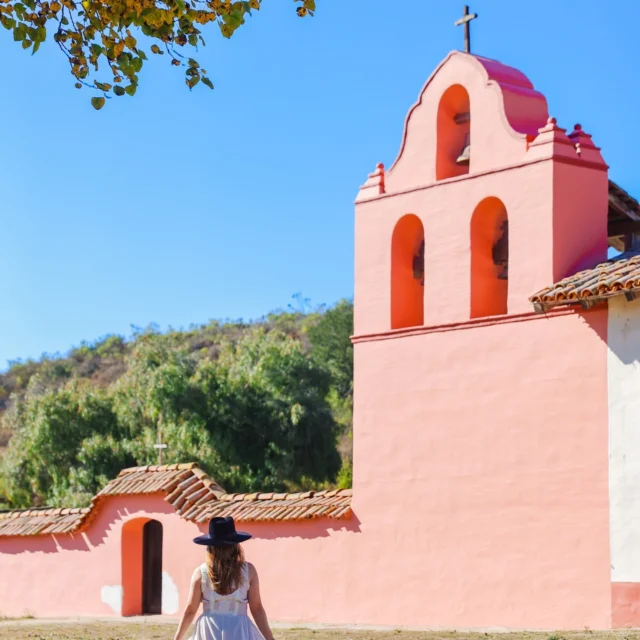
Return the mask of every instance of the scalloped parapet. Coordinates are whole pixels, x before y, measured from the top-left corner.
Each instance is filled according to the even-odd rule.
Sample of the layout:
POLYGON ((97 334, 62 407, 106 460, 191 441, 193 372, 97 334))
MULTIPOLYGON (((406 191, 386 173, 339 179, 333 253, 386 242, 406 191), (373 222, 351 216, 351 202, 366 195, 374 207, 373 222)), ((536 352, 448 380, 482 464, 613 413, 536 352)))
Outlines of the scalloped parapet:
POLYGON ((451 52, 436 69, 425 85, 416 103, 409 112, 406 119, 402 144, 396 161, 386 174, 385 187, 388 194, 432 183, 443 177, 435 170, 440 157, 462 151, 460 140, 455 140, 456 148, 442 150, 444 145, 451 144, 457 133, 452 124, 449 132, 440 122, 461 122, 470 120, 470 136, 471 158, 467 172, 472 173, 488 171, 521 162, 525 159, 529 142, 537 136, 539 129, 547 123, 548 113, 546 99, 520 71, 496 61, 460 52, 451 52), (457 98, 449 104, 442 105, 446 93, 455 85, 460 95, 466 94, 467 98, 457 98), (469 113, 454 113, 450 111, 466 109, 469 113))

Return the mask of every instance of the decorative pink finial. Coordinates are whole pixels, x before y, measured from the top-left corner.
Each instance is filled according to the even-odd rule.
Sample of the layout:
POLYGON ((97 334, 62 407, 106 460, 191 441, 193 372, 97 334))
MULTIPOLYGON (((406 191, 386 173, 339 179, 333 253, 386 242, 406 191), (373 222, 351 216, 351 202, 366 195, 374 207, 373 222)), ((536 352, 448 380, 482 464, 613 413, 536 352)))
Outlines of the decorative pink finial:
POLYGON ((547 124, 550 125, 556 125, 557 123, 557 119, 554 117, 550 116, 547 121, 547 124))
POLYGON ((578 131, 582 131, 582 126, 579 124, 575 124, 574 126, 574 130, 580 132, 578 131))
POLYGON ((377 163, 374 172, 369 174, 367 181, 365 183, 360 189, 359 195, 356 199, 356 203, 372 199, 385 193, 385 178, 384 163, 377 163))

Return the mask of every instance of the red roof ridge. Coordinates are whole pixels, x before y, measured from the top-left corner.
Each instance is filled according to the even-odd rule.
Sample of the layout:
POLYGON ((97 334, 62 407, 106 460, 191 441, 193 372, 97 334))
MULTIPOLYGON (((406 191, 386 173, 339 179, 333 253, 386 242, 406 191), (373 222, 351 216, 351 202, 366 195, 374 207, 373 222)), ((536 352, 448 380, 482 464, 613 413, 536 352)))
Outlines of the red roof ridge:
MULTIPOLYGON (((177 470, 185 470, 200 469, 198 462, 192 462, 190 463, 186 463, 162 465, 150 465, 131 467, 123 469, 119 472, 119 476, 125 475, 130 473, 143 472, 168 471, 177 470)), ((200 472, 206 475, 204 471, 200 472)))

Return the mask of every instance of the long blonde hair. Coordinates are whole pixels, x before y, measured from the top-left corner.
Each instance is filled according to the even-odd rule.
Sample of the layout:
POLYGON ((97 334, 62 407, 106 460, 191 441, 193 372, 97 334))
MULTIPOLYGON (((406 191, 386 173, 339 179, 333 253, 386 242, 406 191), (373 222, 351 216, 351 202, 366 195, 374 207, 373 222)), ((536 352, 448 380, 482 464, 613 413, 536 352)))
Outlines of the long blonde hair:
POLYGON ((234 545, 223 547, 217 547, 207 546, 207 552, 206 563, 208 575, 215 592, 221 595, 228 595, 240 587, 242 580, 242 571, 245 560, 243 551, 239 543, 234 545))

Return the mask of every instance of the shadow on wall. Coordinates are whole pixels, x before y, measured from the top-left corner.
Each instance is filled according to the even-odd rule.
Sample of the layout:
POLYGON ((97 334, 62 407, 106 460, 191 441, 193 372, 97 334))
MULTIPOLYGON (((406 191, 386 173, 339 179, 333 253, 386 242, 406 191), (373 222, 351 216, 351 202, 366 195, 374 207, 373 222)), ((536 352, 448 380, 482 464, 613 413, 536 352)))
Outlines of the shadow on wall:
MULTIPOLYGON (((78 534, 28 536, 17 536, 0 539, 0 553, 7 554, 57 553, 61 551, 72 551, 87 552, 104 543, 109 532, 116 523, 141 512, 137 509, 107 508, 89 526, 86 531, 78 534)), ((353 513, 349 519, 341 520, 324 519, 288 522, 269 522, 247 523, 245 527, 258 539, 273 540, 284 538, 296 538, 305 539, 324 538, 341 533, 360 533, 360 521, 353 513)), ((123 546, 123 556, 135 547, 142 554, 143 536, 142 526, 153 519, 144 517, 130 520, 123 526, 123 544, 126 537, 127 551, 123 546)), ((197 525, 201 533, 206 533, 207 524, 197 525)), ((167 511, 173 513, 173 509, 168 505, 167 511)), ((239 528, 244 528, 241 522, 239 528)), ((137 596, 133 599, 137 602, 137 596)))
POLYGON ((150 510, 149 496, 127 496, 126 501, 126 506, 122 506, 122 498, 105 500, 97 506, 90 523, 85 531, 79 533, 71 534, 4 537, 0 539, 0 553, 12 554, 29 553, 56 553, 60 551, 74 551, 85 552, 104 544, 110 532, 116 528, 122 522, 130 518, 144 513, 175 514, 175 510, 160 496, 152 497, 153 503, 150 510))
POLYGON ((53 553, 63 551, 91 551, 93 547, 102 543, 105 536, 101 534, 95 535, 88 533, 79 533, 77 534, 49 535, 23 536, 8 537, 0 540, 0 553, 5 554, 53 553))
MULTIPOLYGON (((285 538, 314 539, 323 538, 342 533, 361 533, 360 522, 356 515, 352 514, 350 518, 345 520, 336 520, 324 519, 288 522, 272 522, 238 523, 238 529, 250 532, 255 539, 274 540, 285 538)), ((199 528, 202 533, 207 533, 207 524, 199 524, 199 528)))
MULTIPOLYGON (((600 314, 596 309, 581 314, 584 320, 607 344, 608 350, 614 354, 622 365, 631 365, 640 363, 640 324, 638 320, 640 316, 640 299, 628 300, 623 295, 611 299, 603 305, 600 314), (607 314, 603 329, 598 325, 596 317, 607 314), (609 305, 608 310, 605 304, 609 305)), ((596 308, 600 310, 600 306, 596 308)))

